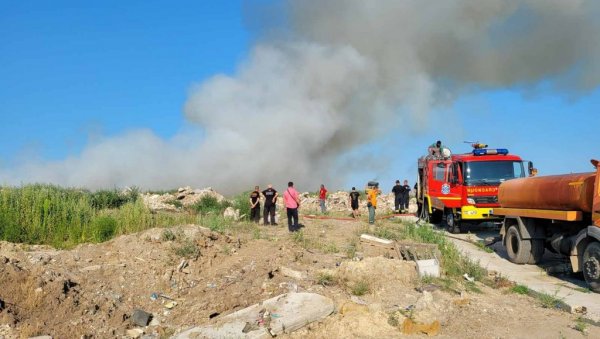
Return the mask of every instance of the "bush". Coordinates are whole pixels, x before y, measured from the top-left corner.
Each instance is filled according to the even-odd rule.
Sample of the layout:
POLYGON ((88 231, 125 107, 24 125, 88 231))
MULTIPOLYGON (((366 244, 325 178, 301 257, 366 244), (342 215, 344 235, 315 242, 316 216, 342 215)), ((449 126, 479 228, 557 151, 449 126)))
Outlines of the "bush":
POLYGON ((174 253, 179 256, 182 257, 189 259, 194 259, 200 256, 200 250, 193 240, 188 239, 184 239, 186 240, 182 242, 180 246, 174 248, 174 253))
POLYGON ((250 192, 244 192, 232 198, 232 207, 235 209, 240 211, 240 215, 241 219, 248 220, 249 220, 250 215, 251 207, 249 199, 250 192))
POLYGON ((162 231, 161 240, 164 241, 172 241, 176 239, 176 237, 175 233, 171 230, 169 229, 167 229, 162 231))
POLYGON ((137 201, 139 194, 139 190, 134 187, 126 193, 121 193, 116 190, 100 190, 90 194, 90 198, 92 207, 98 210, 105 209, 113 209, 118 208, 127 203, 137 201))
POLYGON ((368 282, 364 280, 362 280, 357 282, 353 285, 351 289, 351 293, 356 296, 361 296, 367 294, 370 290, 370 286, 368 282))
POLYGON ((226 208, 230 206, 229 202, 225 200, 220 203, 217 198, 209 195, 205 195, 199 199, 196 203, 191 206, 193 210, 202 215, 212 214, 221 215, 226 208))
POLYGON ((112 238, 115 234, 117 227, 117 221, 113 218, 109 216, 102 216, 95 218, 92 222, 91 227, 93 231, 93 240, 96 242, 103 242, 108 240, 112 238))

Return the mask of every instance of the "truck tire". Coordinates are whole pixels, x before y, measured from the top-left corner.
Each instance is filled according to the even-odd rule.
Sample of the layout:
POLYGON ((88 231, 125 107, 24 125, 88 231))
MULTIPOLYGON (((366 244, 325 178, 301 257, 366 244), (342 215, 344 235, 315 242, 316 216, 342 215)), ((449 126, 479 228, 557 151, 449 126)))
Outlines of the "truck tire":
POLYGON ((592 241, 587 246, 584 252, 583 257, 583 273, 585 280, 593 291, 600 294, 600 242, 592 241))
POLYGON ((528 264, 537 264, 541 261, 543 256, 545 252, 545 243, 543 239, 531 239, 531 256, 530 256, 528 264))
POLYGON ((460 222, 457 221, 452 211, 451 210, 447 210, 445 214, 445 225, 446 227, 448 232, 456 234, 461 233, 462 229, 461 228, 460 222))
POLYGON ((516 264, 528 264, 530 260, 531 254, 531 241, 522 239, 518 229, 516 225, 511 225, 508 229, 505 236, 505 244, 508 256, 510 261, 516 264))

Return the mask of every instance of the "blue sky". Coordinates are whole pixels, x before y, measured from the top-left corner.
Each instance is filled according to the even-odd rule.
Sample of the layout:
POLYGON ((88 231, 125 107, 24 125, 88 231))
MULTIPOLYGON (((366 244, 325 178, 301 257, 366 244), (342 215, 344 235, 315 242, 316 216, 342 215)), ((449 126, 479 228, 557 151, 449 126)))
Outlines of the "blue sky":
MULTIPOLYGON (((75 1, 0 2, 0 135, 0 166, 8 167, 25 158, 34 157, 55 161, 79 154, 89 141, 99 136, 114 136, 133 129, 148 128, 162 138, 169 138, 188 127, 182 112, 190 87, 218 73, 231 74, 247 54, 252 44, 252 35, 245 24, 243 0, 221 1, 178 1, 176 5, 158 1, 104 1, 95 3, 75 1)), ((535 163, 542 174, 590 171, 589 158, 600 158, 597 136, 600 125, 600 92, 558 94, 550 90, 538 92, 524 91, 519 88, 507 88, 502 90, 475 90, 449 107, 442 108, 431 115, 429 127, 418 131, 401 128, 364 147, 364 151, 387 159, 380 173, 369 171, 352 175, 347 186, 373 178, 390 183, 397 178, 413 181, 417 158, 431 142, 441 138, 455 152, 469 151, 463 140, 478 140, 497 147, 505 147, 535 163), (388 154, 396 148, 397 154, 388 154)))
POLYGON ((114 135, 132 128, 150 128, 161 136, 168 137, 184 126, 182 110, 190 85, 218 72, 231 72, 247 50, 249 35, 243 27, 241 1, 227 1, 214 2, 179 1, 180 6, 166 6, 166 2, 154 1, 104 1, 93 4, 79 1, 15 2, 0 2, 0 35, 2 39, 0 57, 0 115, 2 119, 0 130, 4 140, 0 145, 0 156, 5 163, 24 151, 37 152, 44 158, 59 159, 81 150, 89 137, 97 134, 114 135))

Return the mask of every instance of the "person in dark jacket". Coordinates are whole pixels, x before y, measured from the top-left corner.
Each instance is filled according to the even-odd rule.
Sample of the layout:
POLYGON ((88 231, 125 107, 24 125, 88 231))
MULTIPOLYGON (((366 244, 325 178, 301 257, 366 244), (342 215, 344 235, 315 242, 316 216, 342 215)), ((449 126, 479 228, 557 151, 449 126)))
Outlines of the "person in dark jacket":
POLYGON ((405 188, 401 185, 399 180, 396 180, 395 186, 393 187, 392 191, 394 194, 394 201, 395 211, 399 213, 401 206, 403 194, 403 189, 405 188))
POLYGON ((255 186, 255 187, 254 191, 250 194, 250 198, 251 214, 250 219, 256 223, 259 223, 260 217, 260 195, 259 186, 255 186))
POLYGON ((401 206, 400 207, 403 213, 405 213, 408 211, 409 197, 409 193, 411 189, 408 183, 408 180, 404 180, 404 184, 402 186, 401 206))

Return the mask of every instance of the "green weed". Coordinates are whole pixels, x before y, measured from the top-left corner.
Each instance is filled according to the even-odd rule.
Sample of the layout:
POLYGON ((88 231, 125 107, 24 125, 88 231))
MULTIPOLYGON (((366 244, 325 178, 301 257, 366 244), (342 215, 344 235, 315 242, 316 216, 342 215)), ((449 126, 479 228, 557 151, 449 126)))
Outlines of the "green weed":
POLYGON ((357 248, 357 244, 356 240, 353 239, 346 247, 346 256, 347 258, 352 259, 356 256, 357 248))
POLYGON ((318 275, 317 280, 318 284, 322 285, 323 286, 331 286, 335 284, 335 278, 332 274, 325 272, 320 272, 318 275))
POLYGON ((164 241, 173 241, 177 238, 175 233, 170 229, 164 229, 161 235, 161 240, 164 241))
POLYGON ((215 215, 221 215, 227 207, 231 206, 231 203, 226 200, 220 202, 216 197, 205 195, 199 199, 196 203, 191 206, 191 209, 198 213, 202 215, 214 214, 215 215))
POLYGON ((200 254, 200 250, 193 240, 187 239, 186 239, 178 246, 173 248, 174 253, 179 256, 182 257, 189 259, 197 258, 200 254))
POLYGON ((519 284, 514 286, 509 290, 512 292, 518 294, 525 295, 529 295, 530 291, 528 287, 523 285, 519 285, 519 284))
POLYGON ((485 252, 490 253, 494 253, 494 250, 491 248, 485 245, 483 241, 480 241, 482 240, 473 243, 479 248, 485 252))
POLYGON ((368 282, 365 280, 361 280, 357 282, 351 287, 351 292, 353 295, 360 296, 367 294, 370 290, 370 286, 368 282))
POLYGON ((578 331, 584 334, 587 334, 588 324, 580 317, 578 317, 576 321, 576 323, 573 328, 578 331))
POLYGON ((535 295, 539 302, 541 307, 546 308, 554 309, 555 308, 561 308, 561 307, 564 302, 563 303, 563 298, 560 298, 556 295, 558 295, 558 290, 557 290, 551 295, 552 294, 542 293, 536 293, 536 295, 535 295))

